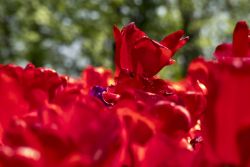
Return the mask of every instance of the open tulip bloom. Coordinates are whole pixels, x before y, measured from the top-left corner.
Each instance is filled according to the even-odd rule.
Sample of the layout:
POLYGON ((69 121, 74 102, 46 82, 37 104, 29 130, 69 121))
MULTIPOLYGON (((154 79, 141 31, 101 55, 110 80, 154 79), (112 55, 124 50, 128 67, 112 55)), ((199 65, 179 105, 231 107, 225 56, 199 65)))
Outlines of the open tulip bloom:
POLYGON ((233 34, 232 43, 225 43, 218 46, 214 53, 215 59, 207 61, 202 58, 197 58, 190 64, 186 78, 176 82, 160 79, 155 75, 164 67, 174 63, 173 56, 188 40, 184 35, 184 31, 180 30, 168 35, 159 42, 151 39, 132 22, 119 30, 115 25, 113 30, 115 42, 115 72, 99 67, 89 67, 84 70, 81 77, 77 78, 61 75, 50 69, 44 68, 37 68, 30 63, 24 68, 13 65, 0 65, 0 167, 157 167, 250 167, 250 31, 246 22, 241 21, 236 24, 233 34))

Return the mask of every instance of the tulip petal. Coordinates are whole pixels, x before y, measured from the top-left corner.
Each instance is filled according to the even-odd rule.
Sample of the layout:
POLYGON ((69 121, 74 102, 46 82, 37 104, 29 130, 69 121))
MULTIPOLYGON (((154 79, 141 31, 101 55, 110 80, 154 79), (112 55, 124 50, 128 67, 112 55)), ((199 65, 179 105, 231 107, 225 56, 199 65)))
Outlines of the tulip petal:
POLYGON ((246 57, 248 53, 248 39, 249 41, 248 32, 249 32, 247 23, 244 21, 239 21, 236 25, 233 35, 233 52, 234 56, 241 57, 246 57))

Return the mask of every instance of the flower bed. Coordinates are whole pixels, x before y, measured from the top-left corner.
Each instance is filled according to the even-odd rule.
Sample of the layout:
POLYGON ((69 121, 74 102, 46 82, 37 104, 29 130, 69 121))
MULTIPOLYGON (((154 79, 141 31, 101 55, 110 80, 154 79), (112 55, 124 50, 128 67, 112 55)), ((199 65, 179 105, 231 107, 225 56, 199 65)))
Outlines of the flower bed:
POLYGON ((150 39, 147 35, 136 27, 134 23, 130 23, 120 30, 114 26, 114 35, 116 44, 115 57, 116 69, 114 73, 101 67, 89 67, 83 71, 82 76, 77 79, 61 75, 50 69, 38 68, 29 63, 25 68, 13 65, 0 65, 0 167, 111 167, 191 167, 240 166, 245 167, 250 166, 250 107, 248 107, 250 96, 250 31, 245 21, 239 21, 235 27, 232 43, 226 43, 218 46, 214 53, 216 59, 207 61, 202 58, 196 59, 190 64, 186 78, 178 82, 161 79, 155 76, 164 66, 174 64, 173 54, 188 41, 188 37, 183 37, 184 33, 181 29, 167 36, 160 42, 150 39))

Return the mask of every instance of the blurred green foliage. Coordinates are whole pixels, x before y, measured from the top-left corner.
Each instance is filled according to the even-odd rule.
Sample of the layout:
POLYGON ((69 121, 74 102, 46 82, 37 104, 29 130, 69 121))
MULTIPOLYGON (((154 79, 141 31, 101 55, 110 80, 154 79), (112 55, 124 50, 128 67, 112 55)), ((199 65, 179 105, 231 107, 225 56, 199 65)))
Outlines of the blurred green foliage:
POLYGON ((89 64, 97 66, 113 67, 114 47, 112 27, 115 24, 120 27, 132 21, 153 39, 160 40, 168 34, 179 29, 185 30, 190 39, 188 43, 175 57, 177 64, 163 69, 160 74, 165 77, 178 78, 183 76, 190 60, 200 55, 211 56, 215 47, 221 42, 230 41, 232 31, 235 24, 238 20, 243 20, 250 21, 250 5, 249 0, 146 0, 0 0, 0 63, 15 63, 20 65, 24 65, 28 62, 32 62, 37 66, 46 66, 51 67, 62 73, 67 73, 73 75, 77 75, 89 64))

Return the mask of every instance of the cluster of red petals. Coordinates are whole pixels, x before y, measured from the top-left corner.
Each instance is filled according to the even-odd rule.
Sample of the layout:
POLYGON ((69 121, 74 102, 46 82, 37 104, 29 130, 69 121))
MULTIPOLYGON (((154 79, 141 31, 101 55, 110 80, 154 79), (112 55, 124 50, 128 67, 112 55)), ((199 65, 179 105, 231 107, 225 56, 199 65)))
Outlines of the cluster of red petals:
POLYGON ((207 97, 207 106, 204 112, 203 131, 203 136, 206 141, 205 143, 206 157, 211 161, 217 164, 222 162, 225 164, 237 166, 250 166, 250 110, 249 106, 250 93, 250 89, 249 85, 250 81, 250 30, 246 22, 240 20, 236 25, 233 34, 232 43, 225 43, 218 46, 214 53, 216 60, 206 62, 205 60, 201 59, 196 60, 191 66, 194 76, 207 87, 208 92, 207 97))
POLYGON ((194 60, 189 68, 187 77, 181 81, 175 82, 161 79, 155 76, 163 67, 174 62, 171 58, 175 52, 187 42, 188 37, 183 37, 184 32, 180 30, 169 35, 159 42, 152 40, 132 23, 124 27, 121 31, 114 26, 114 33, 116 45, 115 61, 116 69, 114 76, 112 72, 102 68, 89 67, 84 70, 81 77, 76 79, 58 74, 51 69, 37 68, 30 64, 24 68, 12 65, 0 65, 0 167, 103 167, 194 167, 239 166, 246 167, 250 166, 250 111, 248 104, 250 89, 248 85, 250 81, 250 42, 249 31, 246 23, 242 21, 237 24, 234 32, 232 44, 221 44, 215 51, 216 60, 206 61, 201 58, 194 60))
POLYGON ((116 65, 116 72, 118 76, 121 70, 127 70, 136 75, 140 75, 146 77, 151 77, 155 75, 165 66, 173 63, 174 62, 171 58, 176 51, 184 45, 187 41, 189 37, 183 37, 185 31, 181 30, 177 31, 165 37, 162 41, 158 42, 149 38, 146 34, 137 28, 134 23, 131 23, 126 26, 120 31, 117 27, 114 27, 114 34, 116 45, 115 61, 116 65))

